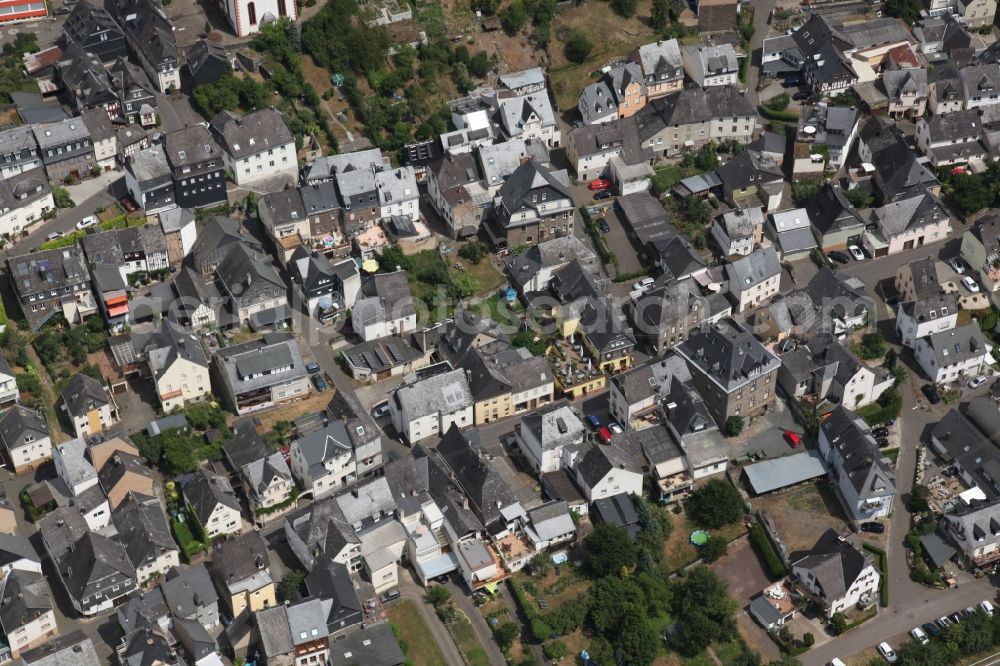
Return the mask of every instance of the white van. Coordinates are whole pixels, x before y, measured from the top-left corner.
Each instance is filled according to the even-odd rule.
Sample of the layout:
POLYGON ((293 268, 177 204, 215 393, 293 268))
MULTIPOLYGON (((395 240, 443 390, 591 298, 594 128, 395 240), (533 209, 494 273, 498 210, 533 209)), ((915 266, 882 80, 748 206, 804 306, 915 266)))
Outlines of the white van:
POLYGON ((846 666, 846 665, 843 661, 838 658, 835 658, 829 662, 829 666, 846 666))
POLYGON ((994 607, 989 600, 983 600, 979 605, 980 609, 988 615, 992 617, 994 614, 994 607))

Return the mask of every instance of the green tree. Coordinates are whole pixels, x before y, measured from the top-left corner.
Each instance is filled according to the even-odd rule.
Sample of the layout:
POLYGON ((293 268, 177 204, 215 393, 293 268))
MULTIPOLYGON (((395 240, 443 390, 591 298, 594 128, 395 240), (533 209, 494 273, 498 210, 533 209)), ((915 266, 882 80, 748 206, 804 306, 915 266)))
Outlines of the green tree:
POLYGON ((550 570, 550 560, 547 553, 542 552, 534 556, 528 563, 528 568, 532 577, 539 578, 544 578, 550 570))
POLYGON ((806 180, 801 180, 793 183, 792 192, 794 203, 798 206, 804 206, 815 196, 819 189, 819 185, 816 181, 806 180))
POLYGON ((848 622, 845 614, 841 612, 836 612, 830 619, 830 625, 833 632, 836 636, 842 634, 847 630, 848 622))
POLYGON ((577 64, 581 64, 587 61, 592 51, 593 47, 587 36, 583 32, 575 31, 564 45, 564 54, 569 61, 577 64))
POLYGON ((815 644, 815 639, 814 635, 810 632, 806 632, 802 638, 802 642, 805 647, 810 648, 815 644))
POLYGON ((468 243, 461 248, 458 253, 460 257, 468 261, 473 264, 479 264, 489 253, 489 248, 484 242, 476 240, 468 243))
POLYGON ((491 68, 491 64, 488 56, 485 51, 479 51, 471 58, 468 64, 468 68, 471 75, 477 78, 484 78, 489 72, 491 68))
POLYGON ((643 592, 635 580, 631 578, 620 579, 613 576, 608 576, 597 580, 591 588, 589 597, 590 605, 588 620, 597 635, 612 638, 627 609, 631 607, 637 607, 644 611, 643 592))
POLYGON ((868 208, 874 203, 874 194, 869 188, 859 187, 844 192, 845 196, 852 206, 858 209, 868 208))
POLYGON ((434 585, 426 590, 428 600, 436 609, 450 600, 451 595, 449 590, 445 587, 440 585, 434 585))
POLYGON ((977 175, 961 175, 952 177, 947 183, 947 189, 950 190, 951 199, 962 215, 967 216, 991 205, 995 197, 995 189, 992 183, 982 174, 977 175))
POLYGON ((881 332, 877 330, 873 332, 864 334, 859 347, 859 356, 865 360, 873 360, 882 358, 886 353, 886 346, 884 337, 881 332))
POLYGON ((584 568, 592 578, 601 578, 612 575, 621 576, 625 570, 630 568, 636 564, 636 552, 635 547, 624 529, 605 523, 599 523, 583 541, 583 556, 584 568))
POLYGON ((514 622, 504 622, 497 627, 495 631, 495 636, 498 646, 505 652, 510 649, 514 641, 520 634, 520 628, 518 624, 514 622))
POLYGON ((689 502, 689 510, 697 524, 706 528, 717 529, 740 520, 743 516, 744 508, 742 499, 738 491, 729 482, 719 479, 712 479, 693 492, 689 502))
POLYGON ((659 32, 665 30, 671 18, 670 5, 670 0, 652 0, 651 13, 651 22, 653 29, 659 32))
POLYGON ((158 435, 162 448, 163 461, 172 475, 176 475, 195 470, 200 462, 198 454, 198 443, 189 435, 178 429, 170 429, 158 435))
POLYGON ((909 507, 911 513, 923 513, 930 509, 929 503, 930 491, 926 485, 915 483, 911 489, 909 507))
POLYGON ((659 638, 647 622, 645 613, 636 606, 627 607, 619 623, 616 640, 614 642, 620 656, 620 663, 627 664, 631 666, 648 666, 655 658, 659 650, 659 638))
POLYGON ((638 4, 638 0, 611 0, 610 5, 614 13, 624 18, 629 18, 635 15, 638 4))
POLYGON ((728 416, 724 425, 724 434, 728 437, 736 437, 743 431, 744 423, 743 417, 738 415, 728 416))
POLYGON ((777 112, 785 111, 788 107, 790 103, 790 96, 786 93, 780 93, 780 94, 762 103, 767 108, 777 112))
POLYGON ((672 530, 673 524, 663 509, 652 505, 642 497, 633 495, 632 500, 641 528, 640 532, 636 541, 636 546, 643 552, 648 553, 654 561, 658 561, 662 555, 664 543, 672 530))
POLYGON ((452 278, 452 282, 457 296, 460 298, 468 298, 478 293, 481 289, 481 285, 478 279, 472 275, 464 273, 460 273, 452 278))
POLYGON ((556 640, 543 645, 543 652, 547 658, 554 661, 558 661, 568 655, 568 650, 563 642, 559 640, 556 640))
POLYGON ((279 601, 294 601, 301 588, 303 582, 306 576, 306 572, 298 569, 287 570, 278 587, 279 601))
POLYGON ((728 547, 728 543, 726 539, 719 535, 711 535, 701 549, 702 558, 708 563, 712 563, 716 561, 726 554, 728 547))
POLYGON ((899 18, 909 25, 913 25, 920 17, 923 6, 920 0, 887 0, 885 4, 885 11, 890 16, 899 18))
POLYGON ((505 30, 510 34, 516 34, 522 30, 527 23, 528 19, 528 15, 521 0, 515 0, 499 12, 499 17, 505 30))
POLYGON ((694 155, 694 166, 701 171, 705 172, 712 171, 718 168, 720 161, 717 151, 716 143, 712 142, 698 150, 694 155))
POLYGON ((672 604, 673 616, 680 620, 682 631, 672 641, 676 649, 684 656, 693 656, 699 654, 709 643, 730 640, 736 635, 735 619, 736 604, 729 595, 727 587, 716 575, 713 571, 703 565, 698 565, 687 572, 675 585, 672 604))
POLYGON ((53 186, 51 189, 54 201, 57 208, 72 208, 76 205, 68 191, 64 187, 58 186, 53 186))

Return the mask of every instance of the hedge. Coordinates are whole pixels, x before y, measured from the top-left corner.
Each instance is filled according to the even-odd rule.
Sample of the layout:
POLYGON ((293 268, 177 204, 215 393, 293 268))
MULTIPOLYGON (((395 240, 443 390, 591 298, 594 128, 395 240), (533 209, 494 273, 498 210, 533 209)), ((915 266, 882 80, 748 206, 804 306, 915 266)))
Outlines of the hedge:
POLYGON ((195 539, 190 528, 187 523, 174 520, 172 522, 172 531, 185 559, 189 562, 193 556, 207 549, 209 544, 195 539))
POLYGON ((508 584, 521 611, 524 615, 529 624, 536 619, 540 619, 540 615, 532 603, 527 599, 523 590, 518 583, 512 580, 508 579, 508 584))
POLYGON ((889 581, 888 558, 886 552, 882 549, 868 543, 863 543, 863 548, 877 556, 879 561, 879 566, 881 578, 880 585, 880 604, 886 609, 889 605, 889 581))
POLYGON ((751 542, 764 563, 766 571, 772 580, 777 580, 786 576, 787 570, 783 562, 767 536, 763 528, 758 524, 754 524, 750 529, 749 535, 751 542))
POLYGON ((788 111, 777 111, 770 109, 763 105, 759 105, 758 108, 760 115, 769 120, 776 120, 786 122, 797 122, 800 116, 796 113, 788 111))
POLYGON ((74 246, 76 245, 78 240, 82 239, 86 235, 86 231, 75 231, 64 236, 63 237, 44 242, 39 245, 39 250, 59 249, 74 246))

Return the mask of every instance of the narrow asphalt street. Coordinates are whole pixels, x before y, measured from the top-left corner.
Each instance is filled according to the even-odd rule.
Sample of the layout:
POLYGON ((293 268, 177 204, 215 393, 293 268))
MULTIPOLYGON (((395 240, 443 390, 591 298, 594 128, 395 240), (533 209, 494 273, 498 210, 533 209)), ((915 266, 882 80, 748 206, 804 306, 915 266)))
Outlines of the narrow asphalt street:
POLYGON ((746 56, 751 59, 747 69, 747 75, 745 85, 747 98, 755 107, 758 103, 757 87, 760 79, 760 68, 762 56, 762 47, 764 39, 768 36, 769 28, 768 21, 776 0, 762 0, 752 3, 754 10, 754 34, 750 41, 750 51, 746 56))
MULTIPOLYGON (((915 369, 912 353, 907 350, 899 355, 909 371, 909 381, 901 387, 903 405, 899 422, 902 446, 896 465, 897 496, 890 523, 888 544, 890 605, 876 617, 844 635, 826 643, 799 657, 805 666, 827 665, 834 657, 845 659, 882 641, 887 641, 897 648, 908 639, 907 632, 912 628, 995 596, 996 590, 987 578, 963 582, 958 588, 946 590, 932 590, 910 580, 904 539, 910 528, 910 514, 907 508, 908 497, 913 485, 916 466, 916 444, 926 440, 925 430, 940 419, 950 408, 945 405, 929 406, 919 398, 919 388, 925 381, 915 369)), ((957 224, 955 230, 948 240, 888 257, 851 263, 841 267, 840 272, 863 279, 876 303, 878 326, 890 344, 897 344, 893 311, 883 302, 881 285, 891 282, 898 268, 914 260, 928 256, 940 258, 951 256, 957 252, 957 237, 964 230, 957 224)))

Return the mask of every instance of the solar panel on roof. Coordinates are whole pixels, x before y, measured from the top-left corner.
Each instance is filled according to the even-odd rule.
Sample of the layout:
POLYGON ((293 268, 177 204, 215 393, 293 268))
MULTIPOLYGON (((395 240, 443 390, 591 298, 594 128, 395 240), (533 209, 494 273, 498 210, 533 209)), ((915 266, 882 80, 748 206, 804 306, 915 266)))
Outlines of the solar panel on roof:
POLYGON ((386 346, 389 352, 397 363, 401 363, 404 361, 405 357, 401 350, 395 342, 387 342, 386 346))
POLYGON ((388 356, 380 349, 373 350, 383 366, 391 366, 392 363, 388 356))

